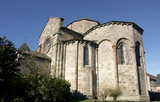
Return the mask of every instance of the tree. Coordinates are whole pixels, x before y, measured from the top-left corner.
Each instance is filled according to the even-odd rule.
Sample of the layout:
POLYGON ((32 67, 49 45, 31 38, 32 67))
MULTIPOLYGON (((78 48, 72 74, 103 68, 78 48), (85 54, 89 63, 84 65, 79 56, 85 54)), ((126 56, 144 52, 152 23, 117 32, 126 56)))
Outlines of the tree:
POLYGON ((1 38, 0 36, 0 86, 1 84, 0 91, 0 99, 6 100, 4 99, 10 100, 14 97, 13 92, 14 91, 13 84, 18 78, 19 77, 18 75, 19 69, 15 67, 19 66, 19 63, 16 61, 17 57, 15 45, 9 40, 6 39, 6 37, 1 38))
POLYGON ((68 102, 70 98, 71 94, 70 90, 70 86, 71 86, 69 82, 65 80, 60 78, 56 78, 54 74, 52 77, 51 73, 51 69, 52 70, 50 66, 49 62, 41 59, 40 62, 36 60, 37 58, 37 52, 32 52, 23 60, 21 61, 24 61, 25 65, 29 69, 28 73, 24 74, 25 78, 27 81, 29 88, 26 89, 26 93, 27 92, 30 99, 35 102, 68 102))

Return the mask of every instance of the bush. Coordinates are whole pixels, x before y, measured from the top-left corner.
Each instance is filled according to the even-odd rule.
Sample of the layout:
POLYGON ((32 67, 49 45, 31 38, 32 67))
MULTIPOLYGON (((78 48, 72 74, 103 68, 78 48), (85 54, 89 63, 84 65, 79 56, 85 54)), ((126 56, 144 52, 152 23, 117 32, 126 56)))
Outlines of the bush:
POLYGON ((104 90, 100 92, 100 96, 103 100, 104 102, 105 99, 109 94, 108 88, 104 88, 106 89, 102 89, 104 90))
POLYGON ((48 77, 40 75, 41 76, 33 77, 29 77, 29 83, 31 87, 29 87, 31 88, 27 91, 29 96, 30 97, 36 102, 42 101, 47 102, 68 102, 70 99, 71 94, 70 89, 70 83, 68 81, 58 78, 55 77, 51 78, 53 77, 48 77))
POLYGON ((109 93, 109 96, 112 97, 113 97, 113 101, 116 101, 117 97, 121 96, 122 94, 122 89, 118 87, 112 87, 108 89, 109 93))
POLYGON ((104 90, 100 92, 100 97, 104 98, 103 99, 104 102, 104 99, 108 96, 113 97, 113 101, 116 101, 117 97, 121 96, 122 94, 122 89, 118 87, 105 87, 107 88, 103 89, 104 90))
POLYGON ((38 65, 40 64, 36 62, 36 53, 31 53, 31 56, 30 54, 29 59, 25 59, 26 65, 30 71, 24 75, 27 80, 29 88, 27 88, 26 92, 27 92, 30 99, 35 102, 68 102, 70 98, 71 94, 70 90, 70 86, 71 86, 69 82, 63 79, 51 76, 51 70, 52 70, 49 65, 49 62, 47 61, 41 65, 38 65), (30 63, 31 62, 33 63, 30 63))

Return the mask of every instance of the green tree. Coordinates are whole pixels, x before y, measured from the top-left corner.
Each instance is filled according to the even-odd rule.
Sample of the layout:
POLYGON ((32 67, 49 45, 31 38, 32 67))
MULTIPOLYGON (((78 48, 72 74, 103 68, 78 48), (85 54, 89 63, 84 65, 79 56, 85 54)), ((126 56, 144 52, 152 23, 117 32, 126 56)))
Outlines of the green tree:
POLYGON ((17 57, 15 45, 9 40, 5 38, 7 37, 0 37, 0 86, 1 84, 0 91, 0 100, 12 100, 14 97, 14 89, 13 87, 15 82, 19 77, 18 73, 19 71, 20 70, 15 67, 19 66, 19 63, 16 61, 17 57))
POLYGON ((25 74, 25 78, 27 79, 28 85, 26 86, 31 86, 25 91, 27 92, 29 97, 35 102, 42 102, 40 101, 47 102, 68 102, 70 98, 71 93, 70 90, 70 86, 71 86, 69 82, 65 80, 60 78, 56 78, 54 74, 52 77, 51 72, 51 70, 53 70, 50 66, 49 62, 46 60, 47 61, 41 60, 40 63, 36 59, 38 58, 36 57, 38 53, 36 52, 31 52, 26 58, 23 63, 25 63, 28 69, 29 69, 28 73, 25 74))

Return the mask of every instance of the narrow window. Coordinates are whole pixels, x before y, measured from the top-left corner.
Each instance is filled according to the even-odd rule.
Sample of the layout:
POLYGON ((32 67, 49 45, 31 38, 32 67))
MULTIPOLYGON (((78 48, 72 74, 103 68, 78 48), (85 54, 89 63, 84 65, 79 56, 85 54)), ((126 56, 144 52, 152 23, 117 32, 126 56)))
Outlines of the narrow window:
POLYGON ((136 56, 137 66, 140 66, 140 43, 138 41, 136 44, 136 50, 135 48, 136 56))
POLYGON ((85 45, 84 48, 84 65, 89 65, 89 53, 87 45, 85 45))
POLYGON ((124 64, 125 63, 124 56, 124 52, 123 45, 121 45, 120 48, 120 52, 121 56, 120 54, 121 60, 121 64, 124 64))

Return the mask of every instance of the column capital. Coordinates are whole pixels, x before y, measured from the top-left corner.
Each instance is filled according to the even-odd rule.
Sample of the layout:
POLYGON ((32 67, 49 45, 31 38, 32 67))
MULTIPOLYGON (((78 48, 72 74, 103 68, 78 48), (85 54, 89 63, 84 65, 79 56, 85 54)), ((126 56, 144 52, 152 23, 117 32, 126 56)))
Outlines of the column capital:
POLYGON ((112 48, 118 47, 117 46, 117 45, 113 45, 112 48))
POLYGON ((131 48, 135 48, 135 46, 131 46, 131 48))

